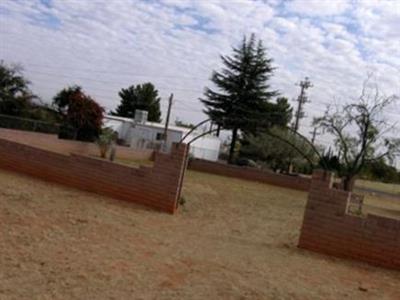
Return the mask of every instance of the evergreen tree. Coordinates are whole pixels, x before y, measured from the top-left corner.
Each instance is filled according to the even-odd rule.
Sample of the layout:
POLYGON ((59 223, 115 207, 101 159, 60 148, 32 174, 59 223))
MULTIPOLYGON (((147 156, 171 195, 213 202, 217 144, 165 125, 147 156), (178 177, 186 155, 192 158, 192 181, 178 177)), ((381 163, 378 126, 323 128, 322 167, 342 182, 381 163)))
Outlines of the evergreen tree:
POLYGON ((276 103, 268 102, 266 104, 266 111, 267 117, 262 124, 263 127, 268 126, 266 127, 276 126, 283 127, 287 127, 292 118, 292 114, 293 110, 289 103, 288 99, 285 97, 280 97, 276 99, 276 103))
POLYGON ((232 136, 229 154, 229 162, 232 163, 233 159, 234 151, 239 131, 246 132, 255 132, 270 116, 270 107, 267 102, 273 97, 277 95, 277 92, 272 90, 270 86, 267 82, 273 74, 272 59, 266 57, 266 50, 261 41, 256 43, 254 34, 248 39, 244 37, 241 45, 237 48, 233 47, 233 56, 221 56, 224 67, 220 72, 213 71, 211 80, 220 91, 216 91, 209 88, 205 88, 204 99, 200 99, 206 107, 205 112, 211 119, 214 122, 223 128, 232 130, 232 136))
POLYGON ((126 89, 121 89, 119 94, 121 101, 115 112, 112 112, 113 115, 123 117, 134 118, 136 109, 148 111, 148 120, 155 122, 161 122, 160 99, 158 92, 152 83, 145 83, 134 86, 134 84, 126 89))

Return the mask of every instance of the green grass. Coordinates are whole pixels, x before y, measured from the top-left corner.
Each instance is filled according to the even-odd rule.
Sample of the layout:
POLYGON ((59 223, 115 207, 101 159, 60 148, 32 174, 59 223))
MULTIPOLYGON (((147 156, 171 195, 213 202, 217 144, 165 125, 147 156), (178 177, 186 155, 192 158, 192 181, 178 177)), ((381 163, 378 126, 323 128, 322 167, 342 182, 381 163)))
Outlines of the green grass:
MULTIPOLYGON (((263 207, 267 198, 268 205, 278 205, 284 209, 279 217, 285 218, 284 215, 289 215, 294 213, 299 210, 301 211, 307 200, 307 193, 266 184, 254 182, 197 172, 189 170, 186 174, 184 189, 184 195, 186 202, 190 205, 194 202, 198 205, 202 204, 204 199, 217 205, 221 203, 220 209, 224 211, 226 204, 225 200, 229 199, 229 205, 233 206, 237 205, 242 206, 245 202, 252 206, 255 203, 263 207)), ((400 218, 400 201, 390 198, 377 195, 373 195, 370 193, 364 193, 364 205, 362 210, 363 214, 371 213, 389 217, 400 218)), ((204 203, 206 205, 198 208, 203 212, 209 207, 209 203, 204 203)), ((276 210, 277 214, 282 211, 276 210)))
POLYGON ((361 188, 374 189, 374 190, 397 195, 400 195, 400 184, 392 184, 375 181, 363 180, 360 179, 356 181, 356 188, 361 188))
MULTIPOLYGON (((141 166, 149 166, 149 167, 153 166, 153 161, 149 160, 131 159, 120 158, 116 157, 114 161, 116 163, 117 163, 137 168, 141 166)), ((99 159, 108 160, 108 158, 106 159, 101 158, 100 155, 92 155, 90 156, 99 159)))
POLYGON ((131 166, 135 167, 144 166, 153 166, 153 161, 147 160, 126 159, 117 158, 116 157, 115 162, 131 166))

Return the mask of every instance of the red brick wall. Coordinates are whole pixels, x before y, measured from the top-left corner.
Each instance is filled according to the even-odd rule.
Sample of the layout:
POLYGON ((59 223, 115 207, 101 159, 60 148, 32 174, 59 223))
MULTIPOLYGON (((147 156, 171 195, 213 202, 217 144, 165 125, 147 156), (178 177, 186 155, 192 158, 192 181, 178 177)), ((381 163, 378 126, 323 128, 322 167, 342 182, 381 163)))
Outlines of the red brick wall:
POLYGON ((309 190, 311 180, 307 178, 296 176, 292 176, 277 174, 276 173, 263 171, 252 168, 236 166, 219 163, 203 160, 198 159, 194 159, 189 162, 188 168, 192 170, 210 173, 225 176, 238 178, 252 181, 256 181, 269 184, 298 190, 307 191, 309 190))
POLYGON ((370 214, 366 216, 358 215, 353 215, 349 213, 349 207, 353 200, 357 205, 361 199, 356 197, 352 197, 352 193, 341 190, 332 189, 332 176, 319 170, 314 172, 303 222, 299 243, 299 247, 318 252, 335 256, 356 259, 360 260, 381 266, 400 270, 400 220, 393 219, 381 216, 370 214))
MULTIPOLYGON (((0 128, 0 138, 6 139, 39 148, 63 154, 75 153, 85 155, 99 155, 99 150, 97 145, 93 143, 58 139, 57 135, 9 129, 0 128)), ((153 150, 138 150, 128 147, 116 146, 116 157, 122 159, 147 160, 151 158, 153 154, 153 150)))
POLYGON ((174 144, 171 154, 156 153, 153 167, 132 168, 127 166, 107 161, 75 154, 67 155, 56 153, 0 138, 0 167, 34 176, 46 180, 109 196, 149 206, 172 214, 176 210, 184 174, 187 154, 187 146, 174 144))

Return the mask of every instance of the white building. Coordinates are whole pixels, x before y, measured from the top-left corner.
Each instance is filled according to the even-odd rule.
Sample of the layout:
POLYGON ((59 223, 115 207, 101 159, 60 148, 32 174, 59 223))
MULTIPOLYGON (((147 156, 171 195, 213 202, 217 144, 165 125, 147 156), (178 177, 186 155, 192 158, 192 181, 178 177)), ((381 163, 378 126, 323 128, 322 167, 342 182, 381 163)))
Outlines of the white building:
MULTIPOLYGON (((137 111, 135 118, 135 120, 128 118, 106 115, 104 119, 104 127, 110 127, 118 133, 119 138, 124 140, 129 146, 138 149, 161 149, 164 141, 163 137, 165 124, 156 123, 147 121, 147 112, 141 111, 137 111)), ((206 135, 199 138, 190 145, 190 154, 194 157, 213 161, 217 161, 219 154, 221 141, 218 137, 210 135, 206 135)), ((166 150, 170 149, 173 142, 179 142, 190 130, 189 128, 169 125, 167 133, 166 150)), ((188 135, 183 142, 187 143, 203 133, 196 130, 188 135)))

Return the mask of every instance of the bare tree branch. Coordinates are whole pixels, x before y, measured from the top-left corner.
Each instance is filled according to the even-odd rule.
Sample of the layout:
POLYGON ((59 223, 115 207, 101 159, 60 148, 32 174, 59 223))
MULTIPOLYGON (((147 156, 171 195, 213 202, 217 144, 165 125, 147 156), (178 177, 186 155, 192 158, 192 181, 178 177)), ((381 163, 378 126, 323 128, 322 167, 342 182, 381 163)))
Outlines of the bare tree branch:
POLYGON ((367 78, 364 82, 361 94, 357 101, 343 106, 342 109, 337 108, 336 112, 331 112, 329 107, 323 116, 313 122, 318 125, 336 138, 338 150, 343 152, 344 175, 349 181, 362 170, 363 166, 368 162, 379 160, 383 158, 390 158, 400 151, 400 142, 397 143, 392 139, 384 137, 394 128, 395 124, 388 124, 383 115, 384 109, 389 105, 399 99, 396 95, 386 96, 382 95, 375 83, 371 88, 371 82, 372 74, 369 74, 367 78), (375 149, 380 149, 379 154, 375 154, 375 149))

